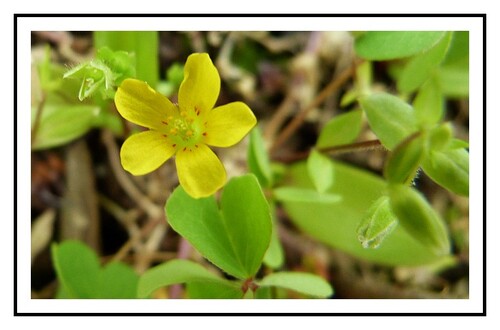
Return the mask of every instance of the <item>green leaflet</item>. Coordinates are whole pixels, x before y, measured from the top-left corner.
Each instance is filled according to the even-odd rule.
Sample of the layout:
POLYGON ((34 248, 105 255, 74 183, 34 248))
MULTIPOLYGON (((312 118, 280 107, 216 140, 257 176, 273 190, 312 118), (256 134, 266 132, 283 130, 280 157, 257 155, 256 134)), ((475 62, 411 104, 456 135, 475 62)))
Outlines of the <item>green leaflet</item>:
POLYGON ((250 140, 247 155, 247 159, 249 168, 251 173, 255 174, 258 179, 260 183, 263 187, 271 187, 273 184, 273 176, 271 167, 269 159, 259 127, 255 127, 250 133, 250 140))
POLYGON ((423 126, 429 126, 437 124, 442 118, 444 114, 444 99, 440 87, 436 78, 431 78, 421 86, 417 94, 413 103, 413 106, 417 120, 423 126))
POLYGON ((309 273, 293 272, 279 272, 268 275, 258 282, 258 285, 263 288, 271 286, 288 289, 301 293, 317 297, 324 298, 331 296, 333 293, 333 289, 325 280, 318 276, 309 273))
POLYGON ((309 174, 314 184, 316 189, 320 194, 324 193, 332 186, 334 179, 333 165, 328 157, 313 149, 310 154, 307 161, 307 165, 309 174))
POLYGON ((49 97, 41 110, 37 109, 32 109, 32 125, 37 115, 36 111, 42 111, 36 131, 35 139, 32 145, 32 149, 37 150, 50 148, 60 146, 72 141, 88 132, 93 126, 100 113, 100 108, 97 106, 81 104, 67 104, 55 97, 49 97))
POLYGON ((205 284, 211 286, 213 285, 224 291, 219 298, 226 295, 230 296, 239 291, 241 297, 243 293, 236 284, 222 278, 212 273, 198 264, 189 260, 175 259, 149 269, 140 277, 137 292, 137 297, 142 298, 147 297, 156 290, 163 287, 175 284, 188 283, 198 283, 201 285, 205 284))
POLYGON ((422 167, 425 173, 434 181, 445 188, 457 194, 464 196, 469 196, 469 152, 462 148, 460 149, 451 149, 443 151, 430 151, 423 162, 422 167))
POLYGON ((424 51, 432 47, 444 36, 445 32, 441 31, 369 31, 356 38, 355 43, 355 52, 361 57, 370 60, 374 60, 381 61, 407 57, 424 51))
POLYGON ((424 52, 411 58, 406 65, 401 73, 397 82, 398 91, 409 93, 414 91, 431 76, 433 72, 443 60, 450 44, 452 33, 448 32, 436 45, 424 52))
POLYGON ((268 204, 255 176, 250 174, 231 179, 226 185, 222 194, 220 205, 220 210, 213 196, 207 198, 195 199, 191 197, 179 186, 172 194, 166 204, 166 212, 168 220, 173 229, 188 240, 204 257, 229 274, 241 279, 245 279, 254 276, 261 264, 264 255, 269 245, 271 234, 271 216, 268 204))
POLYGON ((362 110, 354 110, 337 116, 332 119, 322 128, 316 144, 316 148, 326 148, 353 142, 357 137, 361 129, 362 117, 362 110))
POLYGON ((61 292, 59 297, 70 298, 125 299, 135 298, 137 285, 138 281, 138 277, 130 267, 120 262, 112 262, 101 268, 99 264, 99 260, 95 252, 81 242, 77 241, 65 241, 59 244, 54 243, 51 248, 52 259, 54 263, 57 276, 61 284, 61 292))
POLYGON ((370 126, 385 147, 391 150, 408 136, 417 131, 418 127, 414 112, 411 106, 399 98, 390 94, 384 93, 375 93, 360 99, 360 103, 367 116, 370 126))

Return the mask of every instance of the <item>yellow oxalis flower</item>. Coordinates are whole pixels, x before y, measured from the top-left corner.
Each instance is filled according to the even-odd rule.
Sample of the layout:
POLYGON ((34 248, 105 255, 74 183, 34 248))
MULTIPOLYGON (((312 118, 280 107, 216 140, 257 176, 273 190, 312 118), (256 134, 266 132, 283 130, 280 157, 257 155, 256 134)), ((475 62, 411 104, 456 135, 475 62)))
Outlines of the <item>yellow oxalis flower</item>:
POLYGON ((145 82, 133 79, 125 79, 115 94, 115 104, 120 114, 126 119, 149 130, 130 136, 123 144, 120 153, 122 167, 134 175, 142 175, 153 171, 174 155, 180 184, 194 198, 207 197, 219 189, 226 183, 226 172, 220 160, 208 146, 229 147, 239 142, 256 124, 256 118, 248 106, 241 102, 234 102, 214 108, 220 89, 220 77, 208 54, 204 53, 197 53, 189 56, 184 67, 184 79, 179 88, 178 105, 174 105, 169 99, 154 90, 145 82))

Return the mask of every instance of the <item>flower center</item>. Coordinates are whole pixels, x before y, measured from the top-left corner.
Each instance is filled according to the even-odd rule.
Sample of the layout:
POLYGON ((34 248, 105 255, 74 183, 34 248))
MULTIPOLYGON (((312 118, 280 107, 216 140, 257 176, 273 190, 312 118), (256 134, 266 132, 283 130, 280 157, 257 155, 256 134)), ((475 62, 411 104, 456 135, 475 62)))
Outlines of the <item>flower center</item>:
POLYGON ((180 149, 196 147, 197 145, 202 139, 204 135, 204 125, 196 110, 191 113, 186 112, 188 111, 181 111, 176 115, 170 116, 161 123, 165 125, 164 133, 168 137, 174 148, 180 149))

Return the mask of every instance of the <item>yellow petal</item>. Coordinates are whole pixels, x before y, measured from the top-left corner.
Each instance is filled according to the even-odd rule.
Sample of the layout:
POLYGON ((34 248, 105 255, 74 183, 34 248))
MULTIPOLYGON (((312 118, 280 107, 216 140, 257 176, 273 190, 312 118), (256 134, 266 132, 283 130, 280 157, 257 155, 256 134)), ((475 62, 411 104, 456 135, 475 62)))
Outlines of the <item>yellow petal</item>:
POLYGON ((207 53, 196 53, 190 55, 187 60, 184 67, 184 78, 179 88, 178 100, 181 111, 199 111, 202 113, 212 109, 217 101, 220 89, 220 78, 217 70, 207 53))
POLYGON ((176 107, 164 96, 153 89, 145 82, 134 79, 127 79, 122 82, 115 95, 115 102, 118 112, 127 120, 141 126, 158 130, 162 129, 164 125, 161 121, 164 121, 178 111, 176 107))
POLYGON ((226 180, 226 173, 224 167, 218 158, 209 147, 204 144, 199 144, 197 148, 193 148, 191 152, 188 148, 186 151, 179 150, 176 155, 176 166, 180 184, 188 194, 195 198, 207 197, 213 194, 225 184, 226 180))
POLYGON ((142 175, 153 171, 163 164, 163 163, 175 153, 175 149, 167 138, 162 133, 150 130, 136 134, 135 134, 126 139, 122 146, 120 153, 121 161, 123 168, 134 175, 142 175))
POLYGON ((208 113, 206 123, 207 121, 205 142, 209 145, 220 147, 226 147, 231 146, 239 142, 255 125, 257 121, 254 115, 248 106, 241 102, 234 102, 215 108, 208 113))

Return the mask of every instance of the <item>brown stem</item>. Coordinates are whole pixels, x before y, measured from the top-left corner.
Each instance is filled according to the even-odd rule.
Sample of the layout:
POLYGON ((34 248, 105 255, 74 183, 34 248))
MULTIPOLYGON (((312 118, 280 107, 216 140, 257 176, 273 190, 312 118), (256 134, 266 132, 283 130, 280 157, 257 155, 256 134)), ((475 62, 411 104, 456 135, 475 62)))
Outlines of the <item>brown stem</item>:
MULTIPOLYGON (((379 140, 370 140, 368 141, 358 142, 349 144, 330 147, 322 148, 315 149, 323 154, 336 155, 354 152, 369 151, 369 150, 382 149, 384 148, 379 140)), ((274 156, 273 159, 275 161, 279 161, 285 163, 291 163, 302 160, 306 159, 309 155, 312 149, 296 153, 290 156, 274 156)))
POLYGON ((305 119, 309 112, 317 107, 330 95, 347 81, 355 72, 356 68, 362 62, 358 60, 349 67, 342 72, 328 84, 308 106, 302 109, 292 121, 283 129, 274 142, 270 150, 271 153, 275 151, 298 129, 305 119))

